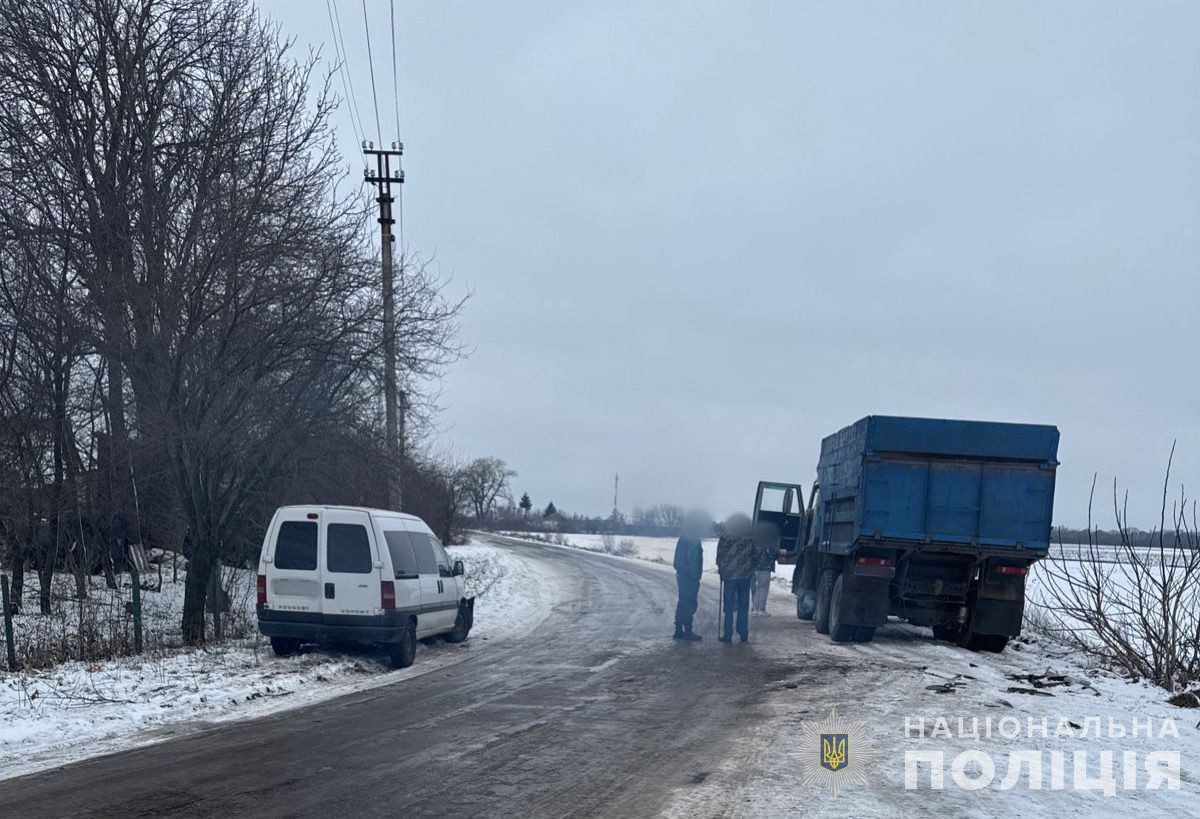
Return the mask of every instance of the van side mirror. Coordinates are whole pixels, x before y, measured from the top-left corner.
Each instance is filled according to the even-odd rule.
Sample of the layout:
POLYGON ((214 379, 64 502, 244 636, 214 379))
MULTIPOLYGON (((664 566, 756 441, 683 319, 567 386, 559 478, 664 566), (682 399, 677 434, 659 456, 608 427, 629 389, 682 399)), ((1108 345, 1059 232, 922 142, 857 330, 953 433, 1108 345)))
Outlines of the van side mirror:
POLYGON ((464 565, 461 560, 455 560, 453 567, 453 576, 460 576, 464 575, 465 571, 464 565))

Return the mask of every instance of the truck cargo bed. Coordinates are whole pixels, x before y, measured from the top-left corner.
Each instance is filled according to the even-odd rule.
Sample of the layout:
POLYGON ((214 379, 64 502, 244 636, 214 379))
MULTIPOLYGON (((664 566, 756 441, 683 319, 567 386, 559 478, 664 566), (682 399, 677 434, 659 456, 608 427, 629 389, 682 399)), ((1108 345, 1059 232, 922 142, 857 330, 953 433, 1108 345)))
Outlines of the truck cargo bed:
POLYGON ((1054 426, 882 416, 869 416, 823 440, 817 474, 822 493, 821 550, 843 554, 864 540, 970 548, 991 547, 1042 556, 1049 547, 1059 432, 1054 426))

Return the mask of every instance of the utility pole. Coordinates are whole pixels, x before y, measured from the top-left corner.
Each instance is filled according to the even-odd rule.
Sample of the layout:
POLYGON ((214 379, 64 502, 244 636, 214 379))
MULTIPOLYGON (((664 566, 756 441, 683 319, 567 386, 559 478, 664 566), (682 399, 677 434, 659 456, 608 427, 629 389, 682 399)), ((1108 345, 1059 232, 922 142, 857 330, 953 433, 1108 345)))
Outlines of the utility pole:
POLYGON ((403 424, 401 417, 406 403, 398 394, 396 373, 397 359, 395 336, 395 322, 393 248, 394 244, 392 206, 395 199, 392 192, 392 184, 401 185, 404 181, 404 172, 400 167, 400 158, 403 153, 403 143, 393 142, 390 150, 375 149, 373 143, 367 141, 363 147, 364 154, 375 159, 376 171, 373 175, 368 168, 364 170, 364 181, 377 187, 378 195, 382 266, 384 379, 386 444, 391 467, 391 477, 388 488, 388 503, 390 508, 400 511, 402 507, 402 488, 401 483, 403 448, 401 439, 403 424), (390 166, 394 157, 396 168, 390 166))

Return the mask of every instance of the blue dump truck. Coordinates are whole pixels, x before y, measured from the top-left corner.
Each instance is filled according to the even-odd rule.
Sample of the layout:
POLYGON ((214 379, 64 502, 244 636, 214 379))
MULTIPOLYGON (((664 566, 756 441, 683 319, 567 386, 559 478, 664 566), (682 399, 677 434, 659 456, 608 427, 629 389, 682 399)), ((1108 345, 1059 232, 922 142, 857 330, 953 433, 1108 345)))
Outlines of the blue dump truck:
POLYGON ((780 562, 795 565, 793 585, 799 619, 815 621, 817 630, 837 642, 868 642, 890 615, 933 629, 934 635, 973 650, 1002 652, 1010 637, 1020 634, 1028 567, 1047 553, 1050 539, 1059 432, 1054 426, 879 416, 869 416, 823 440, 815 483, 806 502, 800 484, 760 482, 755 504, 755 524, 778 533, 780 562))

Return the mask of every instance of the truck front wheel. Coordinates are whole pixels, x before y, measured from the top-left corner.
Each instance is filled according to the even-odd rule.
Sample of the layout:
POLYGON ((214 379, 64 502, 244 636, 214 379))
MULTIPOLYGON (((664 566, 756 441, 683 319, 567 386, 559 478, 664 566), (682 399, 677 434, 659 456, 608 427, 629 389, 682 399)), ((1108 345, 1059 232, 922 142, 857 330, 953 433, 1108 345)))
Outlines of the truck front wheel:
POLYGON ((839 574, 834 583, 830 599, 828 620, 829 624, 828 632, 832 641, 837 643, 854 642, 866 642, 873 638, 874 632, 874 627, 864 627, 843 623, 841 617, 843 598, 844 576, 839 574))
POLYGON ((826 569, 821 572, 818 580, 814 616, 816 631, 821 634, 830 634, 831 601, 835 582, 838 578, 838 573, 831 569, 826 569))
POLYGON ((814 619, 816 604, 812 591, 801 588, 796 590, 796 611, 798 619, 803 620, 810 621, 814 619))

